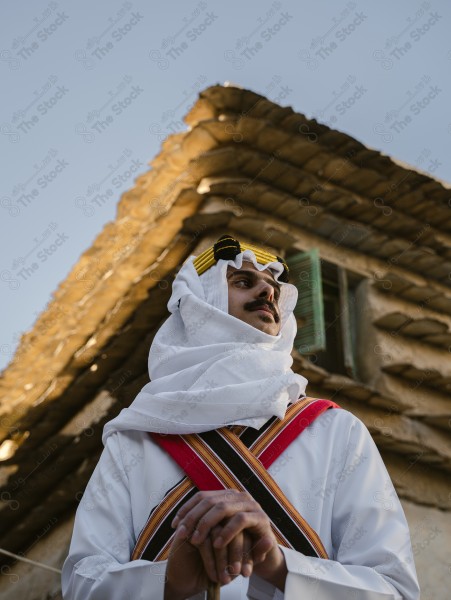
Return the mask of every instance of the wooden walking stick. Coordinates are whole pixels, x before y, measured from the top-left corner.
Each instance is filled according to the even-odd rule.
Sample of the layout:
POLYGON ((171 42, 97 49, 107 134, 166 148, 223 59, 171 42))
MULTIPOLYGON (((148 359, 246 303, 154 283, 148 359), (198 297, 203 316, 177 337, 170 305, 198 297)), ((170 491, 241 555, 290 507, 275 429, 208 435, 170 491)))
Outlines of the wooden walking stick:
POLYGON ((209 581, 207 588, 207 600, 220 600, 220 584, 215 582, 209 581))

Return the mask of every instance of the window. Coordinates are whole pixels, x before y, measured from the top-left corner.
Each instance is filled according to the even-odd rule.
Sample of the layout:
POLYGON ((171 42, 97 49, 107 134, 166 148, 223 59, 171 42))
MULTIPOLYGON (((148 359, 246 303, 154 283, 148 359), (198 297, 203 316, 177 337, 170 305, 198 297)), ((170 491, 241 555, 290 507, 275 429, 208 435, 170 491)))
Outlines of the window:
POLYGON ((290 281, 298 288, 299 298, 294 312, 298 325, 298 332, 293 346, 315 364, 331 372, 346 375, 357 380, 355 360, 356 311, 352 309, 355 305, 355 289, 360 280, 358 276, 340 266, 320 259, 318 249, 313 249, 306 252, 297 253, 286 258, 290 271, 290 281))

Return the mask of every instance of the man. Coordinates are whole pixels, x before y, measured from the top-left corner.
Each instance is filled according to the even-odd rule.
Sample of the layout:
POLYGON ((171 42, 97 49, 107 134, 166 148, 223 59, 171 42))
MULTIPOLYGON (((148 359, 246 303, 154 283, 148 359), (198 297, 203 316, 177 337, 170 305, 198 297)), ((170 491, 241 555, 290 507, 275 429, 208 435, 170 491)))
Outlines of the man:
POLYGON ((190 257, 177 274, 168 306, 171 315, 155 335, 149 354, 149 382, 130 406, 104 428, 105 449, 78 508, 70 551, 63 569, 63 595, 66 600, 126 599, 173 600, 203 597, 209 580, 220 583, 222 600, 285 598, 291 600, 306 598, 346 600, 418 599, 419 593, 407 523, 386 469, 365 426, 350 413, 337 407, 323 412, 286 447, 270 446, 275 454, 264 469, 264 452, 257 461, 242 439, 286 424, 288 413, 310 405, 304 394, 307 380, 291 370, 291 352, 297 326, 293 314, 298 292, 288 281, 288 268, 281 258, 223 235, 215 245, 197 257, 190 257), (195 453, 186 458, 193 447, 219 435, 238 448, 232 459, 233 468, 221 459, 218 440, 206 448, 204 464, 195 453), (196 478, 210 459, 213 465, 206 476, 223 473, 224 481, 235 481, 232 477, 247 467, 254 471, 234 484, 202 488, 196 478), (264 482, 261 495, 246 491, 259 476, 264 482), (281 533, 285 519, 289 519, 286 540, 281 533))

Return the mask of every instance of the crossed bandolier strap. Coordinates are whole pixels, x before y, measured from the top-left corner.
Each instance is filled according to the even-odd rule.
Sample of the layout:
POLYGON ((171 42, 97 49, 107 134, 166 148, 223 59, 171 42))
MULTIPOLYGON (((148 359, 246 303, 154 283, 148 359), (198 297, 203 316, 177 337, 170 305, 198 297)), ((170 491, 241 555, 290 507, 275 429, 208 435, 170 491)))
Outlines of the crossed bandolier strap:
POLYGON ((283 419, 273 417, 259 430, 249 427, 227 427, 198 434, 174 435, 149 434, 153 440, 169 454, 187 475, 167 492, 162 501, 152 509, 148 519, 137 540, 130 560, 145 559, 151 561, 167 560, 174 533, 171 523, 180 507, 200 490, 236 489, 249 492, 259 503, 270 518, 273 531, 279 544, 295 549, 309 556, 328 558, 327 553, 318 535, 303 518, 287 498, 267 470, 274 461, 302 431, 326 410, 341 407, 329 400, 306 397, 289 406, 283 419))

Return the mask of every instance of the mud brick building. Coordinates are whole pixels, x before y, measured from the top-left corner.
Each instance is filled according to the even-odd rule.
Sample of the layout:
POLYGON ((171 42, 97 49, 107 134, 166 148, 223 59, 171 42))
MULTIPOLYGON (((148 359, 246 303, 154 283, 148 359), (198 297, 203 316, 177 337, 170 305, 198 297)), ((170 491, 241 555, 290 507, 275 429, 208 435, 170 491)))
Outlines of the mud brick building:
MULTIPOLYGON (((147 356, 154 333, 168 315, 166 305, 176 270, 190 254, 197 254, 226 232, 284 256, 291 266, 300 296, 293 368, 309 380, 307 395, 332 398, 365 422, 379 448, 400 497, 410 525, 416 562, 424 599, 442 600, 449 595, 445 584, 449 571, 451 445, 450 440, 451 406, 451 219, 449 186, 365 146, 348 135, 332 129, 250 91, 233 86, 216 85, 203 91, 185 119, 189 130, 167 137, 150 170, 137 178, 134 187, 120 198, 115 221, 108 223, 56 291, 53 300, 22 339, 19 348, 0 378, 0 452, 1 518, 0 547, 61 569, 68 547, 75 510, 102 449, 101 432, 104 424, 130 403, 148 379, 147 356)), ((60 597, 59 575, 2 557, 0 595, 5 599, 41 600, 60 597)), ((382 487, 377 501, 383 510, 391 498, 382 487)), ((313 499, 322 489, 302 490, 313 499)))

